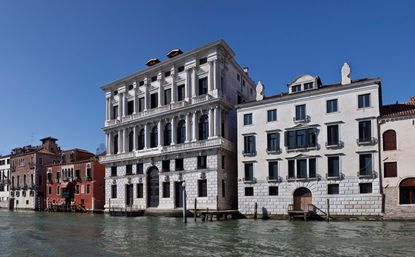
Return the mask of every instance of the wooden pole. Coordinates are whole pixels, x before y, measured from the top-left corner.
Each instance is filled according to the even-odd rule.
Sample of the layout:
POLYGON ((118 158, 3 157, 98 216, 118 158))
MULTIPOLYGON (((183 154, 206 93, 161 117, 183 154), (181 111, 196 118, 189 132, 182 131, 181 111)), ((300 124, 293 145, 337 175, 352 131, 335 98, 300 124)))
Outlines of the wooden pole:
POLYGON ((327 199, 327 222, 331 221, 330 220, 330 202, 328 198, 327 199))
POLYGON ((194 203, 194 219, 196 223, 197 217, 197 198, 195 198, 194 203))
POLYGON ((257 202, 255 202, 254 207, 254 219, 257 219, 257 202))
POLYGON ((186 213, 187 215, 186 202, 186 195, 185 182, 183 182, 183 193, 182 191, 183 195, 183 221, 186 225, 187 221, 187 217, 186 213))

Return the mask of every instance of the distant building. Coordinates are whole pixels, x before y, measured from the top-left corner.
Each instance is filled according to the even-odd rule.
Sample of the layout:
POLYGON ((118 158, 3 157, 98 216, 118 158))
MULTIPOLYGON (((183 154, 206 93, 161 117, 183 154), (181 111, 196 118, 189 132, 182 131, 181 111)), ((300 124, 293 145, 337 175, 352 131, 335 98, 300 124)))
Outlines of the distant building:
POLYGON ((10 155, 6 155, 8 156, 0 156, 0 208, 9 208, 10 194, 10 155))
POLYGON ((104 185, 105 167, 98 162, 98 156, 84 150, 78 149, 69 150, 63 151, 59 163, 47 165, 46 195, 47 199, 47 207, 50 209, 86 211, 104 211, 104 193, 105 190, 104 185))
POLYGON ((383 180, 382 184, 385 197, 385 218, 393 219, 394 218, 415 218, 415 152, 414 148, 415 138, 415 97, 412 97, 410 102, 387 105, 382 107, 382 114, 379 120, 380 134, 382 138, 381 151, 381 168, 383 176, 383 180))
POLYGON ((233 51, 222 39, 184 53, 178 48, 167 53, 168 59, 162 62, 155 58, 147 62, 148 68, 101 87, 106 93, 106 118, 104 131, 106 135, 107 155, 99 159, 106 167, 106 211, 111 207, 122 208, 129 206, 133 208, 150 210, 157 209, 173 210, 182 208, 182 184, 185 180, 188 205, 192 205, 197 198, 198 208, 221 209, 236 209, 236 132, 237 128, 235 104, 255 98, 254 82, 249 78, 247 69, 242 69, 235 60, 233 51))
MULTIPOLYGON (((289 210, 314 210, 318 213, 324 214, 319 210, 327 211, 327 199, 331 202, 330 211, 331 215, 382 215, 382 197, 380 189, 377 117, 379 117, 381 97, 380 93, 381 79, 370 79, 350 80, 350 68, 346 63, 342 69, 342 82, 324 86, 318 77, 303 75, 298 77, 288 84, 288 92, 268 97, 258 94, 257 100, 238 105, 238 200, 240 212, 246 215, 252 215, 257 202, 259 215, 286 215, 289 210)), ((263 86, 259 83, 257 92, 263 92, 263 86)))
POLYGON ((56 142, 58 140, 52 137, 49 137, 41 139, 42 145, 36 146, 30 146, 19 147, 12 150, 10 164, 11 162, 10 173, 11 181, 10 196, 13 200, 13 208, 23 209, 42 210, 46 207, 46 196, 45 192, 46 178, 46 165, 59 162, 60 158, 60 149, 56 142))

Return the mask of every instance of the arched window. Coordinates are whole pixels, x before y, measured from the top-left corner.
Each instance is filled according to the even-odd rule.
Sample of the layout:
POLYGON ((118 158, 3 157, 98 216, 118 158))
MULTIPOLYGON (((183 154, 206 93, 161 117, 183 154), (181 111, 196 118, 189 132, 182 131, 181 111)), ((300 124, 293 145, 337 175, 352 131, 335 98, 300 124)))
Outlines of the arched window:
POLYGON ((383 133, 383 149, 384 151, 391 150, 395 150, 397 149, 396 138, 396 132, 393 130, 388 130, 383 133))
POLYGON ((157 147, 158 143, 158 127, 156 126, 154 126, 151 131, 150 140, 150 146, 151 148, 156 147, 157 147))
POLYGON ((400 198, 399 203, 402 204, 415 204, 415 178, 406 178, 408 179, 404 179, 400 184, 399 188, 400 194, 400 198))
POLYGON ((145 130, 144 128, 140 130, 138 137, 138 150, 140 150, 144 149, 145 143, 145 130))
POLYGON ((184 143, 186 139, 186 125, 185 120, 181 120, 178 122, 177 131, 177 143, 184 143))
POLYGON ((209 130, 208 117, 207 115, 204 115, 200 118, 199 123, 199 140, 206 140, 208 138, 209 134, 209 130))
POLYGON ((171 123, 167 123, 165 126, 164 131, 164 145, 166 146, 171 144, 172 140, 171 137, 172 139, 171 123))
POLYGON ((133 151, 134 147, 134 133, 132 130, 129 134, 128 147, 129 145, 129 152, 133 151))
POLYGON ((113 153, 116 154, 118 153, 118 134, 116 134, 115 136, 114 134, 113 141, 113 153))

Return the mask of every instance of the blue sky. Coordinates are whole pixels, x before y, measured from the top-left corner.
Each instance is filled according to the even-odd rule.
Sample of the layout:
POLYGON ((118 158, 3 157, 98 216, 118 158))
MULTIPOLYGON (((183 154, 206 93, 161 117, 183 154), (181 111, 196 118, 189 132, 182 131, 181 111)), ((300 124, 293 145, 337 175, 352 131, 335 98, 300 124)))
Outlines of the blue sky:
POLYGON ((0 4, 0 108, 1 112, 0 133, 0 154, 7 154, 14 147, 26 144, 38 144, 38 139, 49 135, 59 138, 60 145, 65 149, 78 147, 93 151, 105 140, 101 129, 104 123, 105 97, 99 86, 128 74, 144 68, 144 63, 151 57, 165 59, 165 55, 171 48, 179 48, 186 51, 219 38, 225 39, 235 52, 240 66, 250 66, 250 76, 256 81, 260 80, 265 84, 267 96, 287 90, 286 86, 295 76, 306 73, 320 76, 324 84, 340 81, 340 69, 343 62, 350 62, 352 69, 352 79, 367 77, 382 77, 384 103, 408 100, 411 95, 415 95, 415 83, 410 80, 415 71, 415 1, 215 1, 211 0, 177 1, 10 1, 2 0, 0 4))

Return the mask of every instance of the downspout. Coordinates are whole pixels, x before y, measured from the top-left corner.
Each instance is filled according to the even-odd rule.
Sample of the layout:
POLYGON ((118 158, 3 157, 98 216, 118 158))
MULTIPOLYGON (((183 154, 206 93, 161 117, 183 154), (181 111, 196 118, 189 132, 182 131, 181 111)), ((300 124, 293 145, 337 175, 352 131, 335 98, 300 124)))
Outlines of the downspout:
POLYGON ((382 118, 381 120, 382 113, 382 109, 383 105, 382 101, 382 97, 381 82, 379 82, 378 97, 379 95, 378 103, 379 101, 379 111, 380 111, 378 119, 377 117, 377 122, 378 140, 378 156, 379 156, 378 160, 379 164, 378 163, 379 169, 379 185, 380 189, 379 191, 381 195, 382 199, 381 213, 385 214, 385 196, 383 191, 383 187, 382 158, 381 143, 379 142, 383 141, 380 128, 381 122, 383 123, 382 118))

